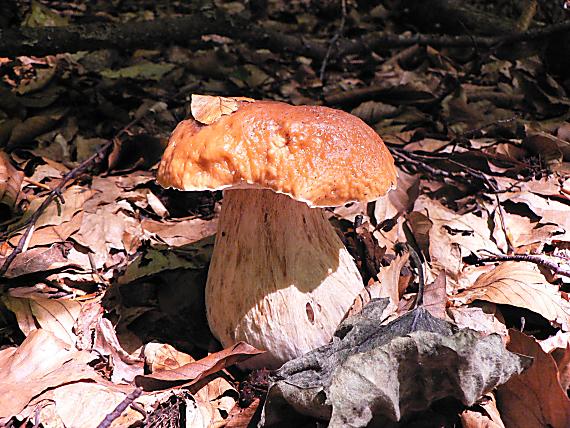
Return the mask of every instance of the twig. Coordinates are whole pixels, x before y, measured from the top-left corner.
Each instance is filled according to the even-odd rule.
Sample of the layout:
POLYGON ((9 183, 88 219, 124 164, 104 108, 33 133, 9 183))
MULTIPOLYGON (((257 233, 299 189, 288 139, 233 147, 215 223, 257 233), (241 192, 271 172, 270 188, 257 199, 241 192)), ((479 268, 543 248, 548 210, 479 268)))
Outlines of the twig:
POLYGON ((547 259, 546 256, 541 255, 521 254, 512 254, 508 255, 500 254, 493 254, 492 256, 477 259, 477 264, 497 262, 498 261, 524 261, 533 263, 548 268, 555 274, 567 277, 570 277, 570 267, 567 262, 563 265, 561 265, 552 260, 547 259))
POLYGON ((24 177, 24 181, 30 184, 43 189, 46 190, 50 191, 53 189, 47 185, 33 180, 27 177, 24 177))
POLYGON ((322 83, 324 80, 326 68, 332 52, 333 48, 343 33, 346 19, 347 11, 346 0, 341 0, 341 18, 339 26, 333 37, 331 39, 324 58, 322 62, 319 76, 322 83))
POLYGON ((53 189, 50 192, 39 207, 30 217, 28 221, 28 225, 24 233, 20 238, 16 247, 9 256, 7 256, 0 270, 0 278, 4 276, 16 256, 22 252, 25 244, 33 231, 36 222, 50 204, 56 199, 61 198, 62 192, 68 183, 74 180, 86 170, 94 165, 103 158, 105 153, 112 145, 114 141, 110 141, 105 144, 95 153, 76 167, 65 174, 60 183, 53 189))
POLYGON ((115 409, 104 418, 98 426, 97 428, 109 428, 114 421, 119 418, 124 411, 142 394, 142 389, 138 387, 126 396, 122 402, 117 405, 115 409))

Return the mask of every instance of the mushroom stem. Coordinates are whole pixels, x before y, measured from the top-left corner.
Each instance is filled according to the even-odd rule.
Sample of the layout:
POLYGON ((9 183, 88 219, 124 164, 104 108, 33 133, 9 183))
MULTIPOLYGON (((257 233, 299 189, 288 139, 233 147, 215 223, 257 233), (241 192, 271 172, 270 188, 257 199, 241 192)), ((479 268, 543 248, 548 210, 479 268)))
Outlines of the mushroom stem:
POLYGON ((275 367, 312 349, 328 343, 339 323, 363 287, 362 280, 355 263, 321 209, 312 208, 285 195, 262 189, 234 189, 224 191, 224 199, 206 289, 206 305, 209 324, 212 331, 225 347, 242 340, 268 352, 248 361, 248 367, 275 367))

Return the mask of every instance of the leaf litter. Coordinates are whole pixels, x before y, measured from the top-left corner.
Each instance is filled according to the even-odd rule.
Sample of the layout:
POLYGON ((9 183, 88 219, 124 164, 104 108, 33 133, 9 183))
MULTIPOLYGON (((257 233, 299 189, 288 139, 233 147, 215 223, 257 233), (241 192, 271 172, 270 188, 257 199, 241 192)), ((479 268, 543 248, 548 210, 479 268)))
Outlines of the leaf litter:
MULTIPOLYGON (((333 426, 365 426, 376 419, 396 427, 422 420, 448 426, 569 426, 569 355, 570 166, 569 80, 530 46, 514 46, 506 53, 497 48, 487 56, 470 47, 463 53, 443 45, 371 49, 342 57, 330 56, 322 82, 318 60, 211 34, 184 47, 173 46, 159 50, 134 50, 123 56, 112 50, 0 59, 0 265, 23 242, 2 281, 0 363, 0 423, 33 424, 37 419, 45 426, 96 426, 139 385, 146 389, 136 400, 146 417, 129 405, 111 426, 152 425, 169 416, 190 426, 246 426, 259 420, 260 407, 267 427, 275 421, 321 420, 333 426), (259 352, 243 343, 222 351, 206 325, 203 292, 222 195, 161 189, 154 181, 156 166, 173 126, 191 112, 203 123, 211 123, 235 110, 240 103, 259 98, 327 105, 353 112, 380 133, 394 155, 399 170, 398 189, 379 201, 334 209, 329 213, 367 281, 333 343, 273 372, 266 402, 267 380, 253 382, 254 397, 243 401, 249 380, 233 364, 259 352), (81 173, 57 195, 32 226, 32 233, 22 242, 31 217, 66 173, 110 143, 92 169, 81 173), (473 383, 451 366, 459 362, 473 368, 470 377, 487 367, 501 379, 473 383), (427 326, 386 335, 394 326, 420 311, 427 326), (418 389, 416 379, 453 379, 459 390, 446 386, 418 389), (415 308, 421 269, 425 283, 424 308, 415 308), (487 351, 492 369, 465 350, 470 347, 487 351), (373 340, 352 336, 366 323, 374 325, 373 340), (363 368, 389 360, 390 373, 363 368), (390 300, 372 319, 381 298, 390 300), (282 412, 285 402, 293 403, 296 411, 282 412), (398 251, 403 242, 412 250, 398 251)), ((306 3, 270 1, 260 18, 284 34, 296 34, 301 27, 327 41, 339 26, 325 6, 306 3)), ((408 27, 403 10, 382 10, 350 2, 346 34, 371 32, 385 27, 397 32, 408 27)), ((24 13, 27 27, 68 25, 87 16, 86 8, 65 14, 56 1, 34 2, 24 13)), ((118 5, 99 12, 113 20, 158 18, 166 12, 159 7, 118 5)), ((249 6, 217 1, 217 7, 228 13, 247 14, 249 6)), ((537 19, 551 24, 551 11, 541 5, 537 19)), ((175 13, 190 12, 174 1, 175 13)))

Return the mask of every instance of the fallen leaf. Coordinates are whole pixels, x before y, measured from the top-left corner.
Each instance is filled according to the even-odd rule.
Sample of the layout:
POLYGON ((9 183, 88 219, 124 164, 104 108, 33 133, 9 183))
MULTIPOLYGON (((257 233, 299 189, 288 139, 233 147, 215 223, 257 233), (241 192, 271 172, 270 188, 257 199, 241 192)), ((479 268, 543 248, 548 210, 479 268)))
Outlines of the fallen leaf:
MULTIPOLYGON (((104 418, 114 410, 118 404, 122 402, 125 398, 126 394, 112 389, 107 386, 96 383, 84 382, 77 382, 57 387, 49 396, 55 403, 57 413, 66 427, 97 428, 104 418)), ((125 427, 142 422, 143 416, 129 406, 121 414, 113 423, 110 427, 125 427)))
POLYGON ((61 16, 53 10, 42 4, 36 0, 31 1, 31 9, 25 17, 22 23, 22 26, 31 27, 41 27, 64 26, 68 24, 68 18, 61 16))
POLYGON ((0 152, 0 204, 5 206, 12 212, 19 195, 24 175, 22 171, 20 171, 13 166, 7 154, 1 151, 0 152))
POLYGON ((94 358, 86 351, 74 351, 71 346, 44 329, 38 329, 31 332, 21 345, 16 348, 9 348, 0 350, 0 425, 4 418, 8 418, 20 412, 28 403, 31 399, 46 390, 64 384, 85 379, 95 380, 100 378, 91 367, 86 364, 94 358))
POLYGON ((508 382, 498 388, 497 393, 497 401, 501 416, 507 427, 543 428, 549 426, 555 428, 566 428, 570 426, 570 400, 560 384, 558 378, 558 373, 555 361, 550 355, 545 353, 535 339, 515 330, 510 330, 510 342, 507 348, 512 352, 527 355, 533 358, 533 365, 520 375, 512 377, 508 382))
POLYGON ((234 387, 222 376, 219 376, 208 382, 197 391, 193 395, 204 420, 208 421, 206 427, 220 427, 225 426, 225 420, 232 408, 236 405, 238 394, 234 387))
POLYGON ((559 380, 563 390, 567 392, 570 388, 570 333, 559 331, 557 334, 547 339, 540 341, 540 345, 543 350, 551 355, 554 359, 558 368, 559 376, 559 380))
POLYGON ((178 221, 157 221, 150 219, 145 219, 141 222, 141 226, 144 232, 145 237, 157 242, 166 244, 171 247, 180 247, 193 244, 214 235, 217 227, 217 219, 205 220, 197 218, 185 219, 178 221))
POLYGON ((41 298, 25 299, 13 297, 6 295, 2 299, 6 305, 16 316, 20 327, 25 334, 29 334, 32 331, 38 328, 51 332, 54 336, 70 345, 75 345, 77 338, 73 331, 73 328, 81 311, 81 304, 74 300, 53 299, 41 298))
POLYGON ((499 304, 505 304, 528 309, 541 315, 555 325, 560 326, 567 332, 570 327, 570 303, 561 297, 558 287, 549 283, 534 264, 529 262, 504 262, 492 270, 481 275, 472 286, 464 291, 453 296, 452 300, 464 304, 479 300, 484 300, 499 304))
POLYGON ((249 427, 250 423, 258 408, 261 401, 257 398, 246 408, 241 408, 236 405, 230 412, 226 421, 225 428, 240 428, 249 427))
POLYGON ((211 124, 218 120, 222 116, 231 114, 239 108, 240 102, 256 102, 253 99, 244 97, 223 97, 192 94, 191 108, 192 116, 199 122, 207 125, 211 124))
POLYGON ((414 210, 425 216, 433 224, 429 231, 429 252, 432 266, 437 274, 444 269, 448 278, 458 282, 464 264, 463 258, 483 250, 499 253, 497 245, 492 239, 486 212, 481 212, 480 216, 470 213, 460 214, 442 205, 439 201, 431 199, 422 194, 415 202, 414 210))
POLYGON ((498 334, 504 337, 508 336, 508 330, 504 323, 499 320, 496 315, 496 305, 489 302, 481 302, 480 306, 471 305, 467 306, 453 307, 448 308, 447 312, 459 328, 469 328, 473 330, 478 331, 487 335, 494 333, 498 334))
POLYGON ((425 285, 423 301, 423 307, 433 315, 434 317, 444 319, 446 318, 447 295, 446 290, 446 280, 445 273, 441 272, 436 278, 434 282, 425 285))
POLYGON ((409 253, 405 253, 402 255, 397 255, 395 259, 391 262, 389 266, 381 268, 378 274, 378 279, 379 285, 378 294, 373 297, 388 297, 393 305, 397 306, 402 293, 399 286, 401 273, 402 269, 409 260, 409 253))
POLYGON ((168 344, 153 343, 146 344, 144 348, 145 364, 149 369, 151 373, 161 371, 177 369, 185 365, 196 361, 191 356, 180 351, 168 344))
MULTIPOLYGON (((8 278, 14 278, 20 276, 38 272, 44 272, 61 268, 74 264, 66 258, 64 249, 61 245, 55 244, 48 248, 42 247, 37 247, 19 254, 15 258, 5 275, 8 278)), ((4 262, 5 258, 0 258, 0 263, 4 262)))
POLYGON ((238 342, 236 345, 218 352, 211 354, 200 360, 185 365, 180 367, 175 370, 161 371, 151 375, 137 376, 135 379, 136 384, 147 390, 165 389, 171 386, 180 384, 189 385, 194 384, 205 377, 231 365, 244 361, 253 356, 261 354, 263 352, 243 342, 238 342))
POLYGON ((362 312, 343 321, 339 327, 332 342, 286 363, 272 375, 272 381, 264 407, 260 426, 280 423, 288 427, 296 412, 324 420, 330 419, 330 427, 345 427, 350 420, 350 427, 366 427, 373 420, 378 427, 383 420, 398 421, 411 413, 427 409, 431 403, 446 397, 454 397, 471 407, 480 397, 528 366, 530 360, 507 351, 498 335, 482 336, 471 330, 458 330, 450 323, 433 317, 421 307, 409 312, 386 325, 380 325, 380 319, 389 299, 377 299, 365 307, 362 312))
POLYGON ((115 329, 110 321, 106 318, 101 316, 98 321, 95 328, 95 341, 93 349, 97 351, 99 354, 112 357, 111 362, 112 367, 111 380, 114 384, 129 383, 138 375, 144 372, 143 362, 142 358, 134 357, 124 350, 119 341, 116 334, 115 329))
POLYGON ((496 400, 493 394, 488 394, 472 409, 465 410, 460 414, 461 424, 463 428, 505 428, 499 412, 497 408, 496 400))

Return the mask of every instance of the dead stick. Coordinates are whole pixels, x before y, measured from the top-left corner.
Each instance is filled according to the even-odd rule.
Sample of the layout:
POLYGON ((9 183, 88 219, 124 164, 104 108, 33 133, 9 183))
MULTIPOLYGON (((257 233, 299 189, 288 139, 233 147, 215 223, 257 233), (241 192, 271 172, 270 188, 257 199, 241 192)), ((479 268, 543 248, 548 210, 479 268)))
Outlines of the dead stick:
MULTIPOLYGON (((205 34, 214 33, 244 41, 255 46, 269 49, 273 51, 294 53, 322 61, 326 56, 328 46, 320 40, 271 30, 236 16, 226 17, 222 14, 214 17, 198 14, 183 17, 159 19, 129 23, 94 24, 72 25, 63 27, 21 28, 0 29, 0 56, 11 57, 25 55, 45 56, 50 54, 107 48, 132 49, 139 47, 151 48, 170 42, 187 43, 192 40, 197 41, 205 34)), ((407 36, 381 32, 373 32, 365 36, 339 42, 337 57, 368 52, 380 49, 390 49, 417 45, 464 47, 476 45, 480 48, 491 48, 496 46, 538 39, 570 30, 570 19, 557 24, 524 32, 497 36, 455 36, 432 34, 419 34, 407 36)))
POLYGON ((117 405, 115 409, 104 418, 98 426, 97 428, 109 428, 114 421, 119 418, 124 411, 142 394, 142 389, 138 387, 126 396, 122 402, 117 405))
POLYGON ((500 261, 524 261, 529 262, 548 268, 554 273, 566 277, 570 277, 570 269, 566 261, 566 266, 558 264, 554 261, 547 259, 544 255, 516 254, 507 255, 501 254, 494 254, 491 256, 477 259, 477 263, 488 263, 500 261))

